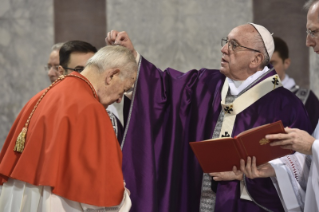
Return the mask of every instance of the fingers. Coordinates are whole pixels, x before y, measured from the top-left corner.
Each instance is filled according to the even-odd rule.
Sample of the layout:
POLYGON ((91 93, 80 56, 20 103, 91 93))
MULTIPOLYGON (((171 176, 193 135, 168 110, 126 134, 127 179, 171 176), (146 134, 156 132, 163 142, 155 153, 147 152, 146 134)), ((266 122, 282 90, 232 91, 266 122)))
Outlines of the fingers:
POLYGON ((291 145, 284 145, 280 147, 283 149, 289 149, 293 150, 293 146, 291 145))
POLYGON ((276 141, 272 142, 271 141, 270 146, 282 146, 291 145, 292 144, 292 140, 288 139, 290 140, 276 141))
POLYGON ((252 173, 254 173, 254 176, 257 172, 256 159, 255 155, 254 157, 253 155, 252 162, 252 167, 251 165, 252 169, 251 167, 252 173))
POLYGON ((255 178, 254 177, 254 175, 252 173, 252 164, 251 157, 247 157, 247 161, 245 166, 244 160, 242 160, 240 161, 241 165, 241 170, 245 175, 246 176, 251 179, 255 178))
POLYGON ((209 173, 210 176, 215 177, 221 177, 223 174, 223 172, 212 172, 214 173, 209 173))
POLYGON ((246 169, 247 173, 251 173, 251 157, 247 157, 246 169))
POLYGON ((236 166, 233 166, 233 172, 236 174, 238 171, 236 166))
POLYGON ((242 158, 240 161, 240 170, 246 175, 247 175, 245 167, 245 162, 242 158))
POLYGON ((124 31, 122 32, 117 33, 117 34, 114 44, 118 44, 121 45, 123 41, 124 42, 128 40, 128 36, 126 32, 124 31))
POLYGON ((105 40, 107 44, 107 45, 111 45, 115 44, 116 39, 119 32, 115 30, 110 30, 112 31, 107 33, 107 38, 106 36, 105 40))
POLYGON ((210 177, 211 175, 212 177, 215 181, 222 181, 223 179, 221 177, 221 173, 217 172, 213 172, 215 173, 209 173, 210 177))
POLYGON ((296 130, 297 129, 293 128, 286 127, 285 130, 287 134, 288 132, 288 134, 292 132, 295 132, 296 130))
POLYGON ((265 138, 271 140, 282 140, 290 138, 291 137, 287 134, 286 134, 278 133, 280 134, 276 134, 266 135, 265 138))

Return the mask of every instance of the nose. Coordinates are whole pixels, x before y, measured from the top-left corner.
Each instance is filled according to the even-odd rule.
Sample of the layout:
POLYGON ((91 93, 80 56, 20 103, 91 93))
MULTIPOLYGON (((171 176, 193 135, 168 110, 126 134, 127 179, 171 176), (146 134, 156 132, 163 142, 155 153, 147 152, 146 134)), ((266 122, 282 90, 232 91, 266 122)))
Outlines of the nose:
POLYGON ((222 45, 221 52, 224 54, 228 54, 228 49, 229 51, 228 47, 228 43, 226 43, 223 47, 222 45))
POLYGON ((54 68, 51 67, 48 71, 48 76, 50 77, 51 76, 55 76, 56 74, 56 70, 55 72, 54 68))
POLYGON ((314 39, 309 35, 307 35, 306 40, 306 46, 310 47, 314 47, 315 45, 314 39))

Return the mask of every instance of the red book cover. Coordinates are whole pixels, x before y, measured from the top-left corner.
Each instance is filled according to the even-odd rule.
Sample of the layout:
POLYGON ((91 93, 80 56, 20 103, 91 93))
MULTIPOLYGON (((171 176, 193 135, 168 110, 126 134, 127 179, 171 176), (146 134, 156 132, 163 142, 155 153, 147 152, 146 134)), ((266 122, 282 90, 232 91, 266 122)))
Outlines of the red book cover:
POLYGON ((240 165, 240 159, 246 160, 248 156, 255 156, 257 160, 257 166, 279 157, 293 153, 292 150, 283 149, 279 146, 273 147, 269 145, 270 141, 264 138, 267 134, 285 133, 283 125, 281 121, 278 121, 273 123, 264 125, 242 132, 234 138, 226 137, 195 142, 190 142, 191 147, 202 168, 204 173, 231 171, 234 165, 239 169, 240 165))

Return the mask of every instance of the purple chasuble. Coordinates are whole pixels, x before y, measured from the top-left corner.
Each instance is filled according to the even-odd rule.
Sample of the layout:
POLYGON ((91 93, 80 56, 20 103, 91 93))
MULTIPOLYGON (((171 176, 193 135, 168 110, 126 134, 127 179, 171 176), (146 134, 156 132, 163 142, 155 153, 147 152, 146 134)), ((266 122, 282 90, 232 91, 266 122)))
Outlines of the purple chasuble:
MULTIPOLYGON (((221 109, 221 91, 225 78, 218 70, 203 69, 190 71, 185 74, 169 68, 163 72, 145 59, 141 58, 139 70, 123 140, 123 171, 127 188, 131 191, 132 207, 131 212, 198 212, 199 208, 203 172, 190 147, 189 142, 202 140, 211 138, 221 109)), ((289 91, 283 88, 277 88, 266 95, 237 115, 232 135, 235 136, 241 132, 251 128, 281 120, 285 126, 295 127, 311 132, 311 126, 304 107, 298 98, 289 91)), ((220 182, 217 187, 215 211, 265 211, 258 206, 254 202, 240 199, 239 181, 220 182)), ((274 211, 284 211, 276 191, 269 178, 262 179, 247 180, 247 188, 256 202, 274 211)), ((265 76, 260 81, 276 73, 272 71, 265 76)))

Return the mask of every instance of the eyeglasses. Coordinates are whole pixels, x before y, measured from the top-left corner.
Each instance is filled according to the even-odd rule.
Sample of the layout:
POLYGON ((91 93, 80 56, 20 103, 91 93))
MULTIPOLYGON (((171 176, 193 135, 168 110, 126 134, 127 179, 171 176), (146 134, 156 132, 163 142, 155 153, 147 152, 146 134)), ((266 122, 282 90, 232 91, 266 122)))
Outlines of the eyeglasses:
POLYGON ((261 53, 259 50, 257 50, 250 48, 240 45, 235 41, 233 40, 229 40, 226 38, 222 38, 221 41, 221 45, 222 47, 226 45, 227 44, 228 44, 228 48, 232 49, 234 51, 239 47, 245 48, 249 50, 261 53))
POLYGON ((65 67, 64 68, 64 69, 69 70, 75 71, 79 73, 83 71, 84 69, 84 67, 71 68, 65 67))
POLYGON ((47 64, 49 65, 44 66, 45 71, 47 71, 51 70, 52 67, 54 69, 52 70, 58 71, 58 69, 59 65, 52 65, 54 66, 47 64))
POLYGON ((309 36, 309 34, 312 38, 316 38, 318 34, 317 34, 319 31, 319 29, 313 30, 308 29, 307 31, 306 29, 307 36, 309 36))

